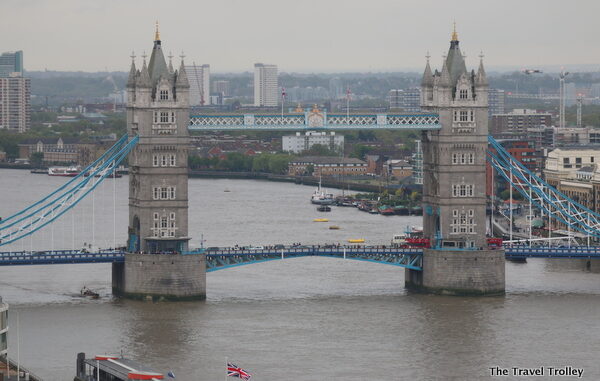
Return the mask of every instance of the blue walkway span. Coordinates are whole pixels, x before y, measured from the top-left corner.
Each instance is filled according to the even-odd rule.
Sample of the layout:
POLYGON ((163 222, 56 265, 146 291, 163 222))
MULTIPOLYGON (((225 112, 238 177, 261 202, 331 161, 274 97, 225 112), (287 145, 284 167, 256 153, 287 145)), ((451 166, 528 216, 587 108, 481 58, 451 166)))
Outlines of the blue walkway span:
MULTIPOLYGON (((206 263, 208 272, 239 266, 276 260, 305 257, 327 257, 357 260, 398 266, 416 270, 422 270, 422 251, 418 249, 379 247, 338 247, 328 248, 316 247, 288 247, 281 249, 249 250, 240 250, 228 249, 206 252, 206 263)), ((22 251, 0 252, 0 266, 64 264, 91 263, 106 263, 123 262, 125 252, 120 250, 104 250, 92 253, 75 250, 56 250, 54 251, 22 251)), ((600 247, 589 247, 581 246, 565 248, 513 246, 505 248, 506 258, 511 259, 534 258, 565 258, 600 259, 600 247)), ((447 255, 461 255, 449 250, 447 255)))

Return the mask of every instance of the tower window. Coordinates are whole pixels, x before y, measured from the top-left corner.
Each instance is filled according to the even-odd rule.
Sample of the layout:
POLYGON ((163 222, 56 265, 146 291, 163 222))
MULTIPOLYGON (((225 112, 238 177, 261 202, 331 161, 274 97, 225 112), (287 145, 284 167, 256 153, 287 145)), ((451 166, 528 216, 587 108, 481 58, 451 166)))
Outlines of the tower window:
POLYGON ((160 123, 169 123, 169 113, 167 112, 160 112, 160 123))
POLYGON ((168 90, 160 90, 160 100, 168 100, 169 98, 169 94, 168 90))
POLYGON ((468 90, 464 89, 461 89, 459 92, 459 98, 463 100, 467 99, 468 97, 468 90))

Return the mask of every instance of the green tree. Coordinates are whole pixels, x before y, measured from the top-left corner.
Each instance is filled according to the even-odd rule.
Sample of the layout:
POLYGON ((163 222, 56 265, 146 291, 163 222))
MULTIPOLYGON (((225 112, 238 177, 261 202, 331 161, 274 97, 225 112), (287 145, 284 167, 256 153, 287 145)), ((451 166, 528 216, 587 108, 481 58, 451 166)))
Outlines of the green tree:
POLYGON ((270 154, 261 154, 259 155, 258 155, 253 158, 252 167, 252 171, 257 172, 268 172, 269 168, 270 154))
POLYGON ((30 161, 31 165, 35 168, 39 168, 42 167, 44 155, 43 152, 33 152, 30 157, 30 161))
POLYGON ((357 158, 363 160, 366 154, 367 154, 373 150, 373 148, 365 145, 359 144, 354 145, 354 146, 350 156, 351 157, 357 158))
POLYGON ((283 174, 287 172, 288 166, 291 156, 281 154, 277 154, 272 156, 269 162, 269 168, 271 173, 279 174, 283 174))

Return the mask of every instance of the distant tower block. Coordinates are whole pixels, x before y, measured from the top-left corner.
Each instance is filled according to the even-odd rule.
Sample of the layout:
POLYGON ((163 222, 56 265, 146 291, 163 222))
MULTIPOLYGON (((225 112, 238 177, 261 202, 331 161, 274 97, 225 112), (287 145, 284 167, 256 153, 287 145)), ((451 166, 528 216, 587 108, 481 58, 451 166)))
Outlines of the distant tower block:
POLYGON ((428 59, 422 81, 421 104, 423 111, 440 114, 441 130, 423 132, 423 213, 424 234, 432 243, 432 249, 424 249, 423 272, 406 270, 406 286, 432 293, 485 295, 490 294, 503 294, 505 289, 505 263, 503 250, 488 250, 486 235, 486 157, 488 130, 488 84, 482 61, 482 55, 478 71, 468 72, 459 47, 458 36, 455 29, 450 44, 450 48, 441 71, 432 73, 428 59))
POLYGON ((125 264, 113 264, 113 293, 134 298, 205 299, 205 255, 184 255, 188 250, 188 201, 187 152, 190 142, 188 130, 189 114, 189 85, 182 56, 180 70, 174 70, 171 62, 167 65, 162 50, 160 36, 157 27, 153 49, 148 66, 144 55, 142 70, 137 70, 133 61, 127 84, 127 123, 129 135, 139 135, 139 142, 130 155, 128 253, 125 257, 125 264))

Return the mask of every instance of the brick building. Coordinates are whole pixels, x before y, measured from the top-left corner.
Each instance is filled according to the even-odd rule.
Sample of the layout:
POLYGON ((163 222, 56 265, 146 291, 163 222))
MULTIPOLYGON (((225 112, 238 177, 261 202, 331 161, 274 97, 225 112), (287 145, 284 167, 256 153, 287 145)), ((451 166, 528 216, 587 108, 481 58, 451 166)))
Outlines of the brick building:
POLYGON ((288 175, 306 175, 310 173, 310 168, 313 168, 312 176, 329 176, 352 175, 363 175, 367 173, 367 163, 361 160, 353 158, 325 157, 301 157, 291 161, 288 166, 288 175))
POLYGON ((492 115, 490 133, 497 138, 504 138, 509 139, 526 131, 531 128, 548 127, 552 126, 552 115, 549 113, 544 113, 529 109, 516 109, 509 113, 499 114, 492 115))

